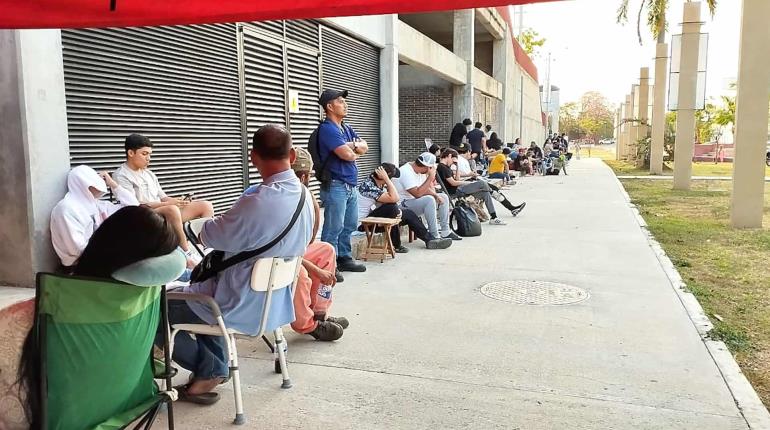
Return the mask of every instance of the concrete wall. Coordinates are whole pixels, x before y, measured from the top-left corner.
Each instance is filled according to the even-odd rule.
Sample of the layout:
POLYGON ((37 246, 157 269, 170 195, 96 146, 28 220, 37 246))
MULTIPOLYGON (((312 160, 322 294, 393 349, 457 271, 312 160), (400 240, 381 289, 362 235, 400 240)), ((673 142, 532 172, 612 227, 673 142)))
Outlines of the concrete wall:
POLYGON ((474 66, 489 75, 493 75, 493 42, 481 42, 475 44, 474 53, 474 66))
POLYGON ((58 265, 58 260, 53 251, 50 239, 49 221, 50 211, 66 190, 66 176, 69 169, 69 159, 60 31, 56 30, 0 30, 0 140, 0 202, 0 217, 3 221, 3 227, 0 231, 0 284, 33 287, 35 271, 53 271, 58 265))
POLYGON ((401 21, 398 21, 398 36, 399 59, 404 62, 414 66, 422 68, 446 80, 457 84, 464 83, 467 77, 467 66, 465 62, 453 53, 426 36, 401 21))
POLYGON ((499 137, 505 141, 505 137, 500 129, 500 122, 498 106, 501 101, 495 98, 482 94, 479 90, 475 90, 474 99, 474 123, 477 121, 485 125, 492 125, 493 131, 497 132, 499 137))

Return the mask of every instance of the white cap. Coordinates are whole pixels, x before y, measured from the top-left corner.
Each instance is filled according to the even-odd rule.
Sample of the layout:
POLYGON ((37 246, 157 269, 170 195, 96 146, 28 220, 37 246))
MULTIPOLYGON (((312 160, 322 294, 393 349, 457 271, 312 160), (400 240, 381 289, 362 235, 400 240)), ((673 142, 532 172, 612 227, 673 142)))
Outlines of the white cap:
POLYGON ((435 166, 436 164, 436 159, 435 155, 429 152, 423 152, 419 157, 418 155, 417 160, 422 166, 431 168, 435 166))

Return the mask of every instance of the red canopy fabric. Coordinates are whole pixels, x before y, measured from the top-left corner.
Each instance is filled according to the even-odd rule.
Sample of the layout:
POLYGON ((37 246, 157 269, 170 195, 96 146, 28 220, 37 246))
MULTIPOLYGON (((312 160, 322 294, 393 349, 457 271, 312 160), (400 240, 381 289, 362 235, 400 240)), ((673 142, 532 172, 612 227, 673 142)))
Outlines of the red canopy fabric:
POLYGON ((112 27, 145 26, 232 22, 330 17, 398 13, 408 13, 536 3, 555 0, 423 0, 419 1, 389 0, 239 0, 0 0, 0 29, 112 27))

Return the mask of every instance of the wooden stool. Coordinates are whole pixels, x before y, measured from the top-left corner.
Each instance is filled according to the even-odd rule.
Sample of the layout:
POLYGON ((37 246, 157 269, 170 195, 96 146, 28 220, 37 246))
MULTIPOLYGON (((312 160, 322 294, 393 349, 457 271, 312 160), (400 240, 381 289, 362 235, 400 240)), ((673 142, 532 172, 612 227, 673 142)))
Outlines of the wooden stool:
POLYGON ((382 264, 387 254, 395 259, 395 250, 390 237, 391 229, 399 224, 402 220, 395 218, 366 217, 360 220, 365 232, 367 241, 367 248, 363 258, 366 262, 370 256, 379 256, 382 264), (373 239, 375 234, 380 227, 383 232, 383 238, 382 245, 376 245, 373 239))

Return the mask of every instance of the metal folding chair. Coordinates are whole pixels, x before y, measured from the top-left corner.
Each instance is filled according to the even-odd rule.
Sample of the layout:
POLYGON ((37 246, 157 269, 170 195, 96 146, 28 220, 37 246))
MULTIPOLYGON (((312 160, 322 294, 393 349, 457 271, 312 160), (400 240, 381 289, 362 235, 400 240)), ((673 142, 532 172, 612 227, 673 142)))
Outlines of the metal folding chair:
MULTIPOLYGON (((181 331, 202 335, 217 336, 222 336, 225 340, 230 367, 230 375, 233 382, 236 414, 233 424, 245 424, 239 372, 236 341, 236 337, 260 337, 264 338, 273 292, 285 288, 290 288, 293 298, 300 266, 302 261, 302 257, 282 258, 258 258, 253 265, 250 284, 250 288, 256 292, 266 294, 262 314, 253 316, 260 319, 259 332, 253 336, 242 333, 236 330, 227 328, 218 305, 211 297, 199 294, 172 292, 168 292, 168 300, 198 301, 208 306, 217 321, 217 325, 197 324, 176 324, 172 325, 170 349, 173 354, 175 336, 181 331)), ((285 341, 281 326, 273 329, 275 340, 274 355, 276 353, 282 376, 282 383, 281 388, 290 389, 292 384, 287 370, 285 341)))

